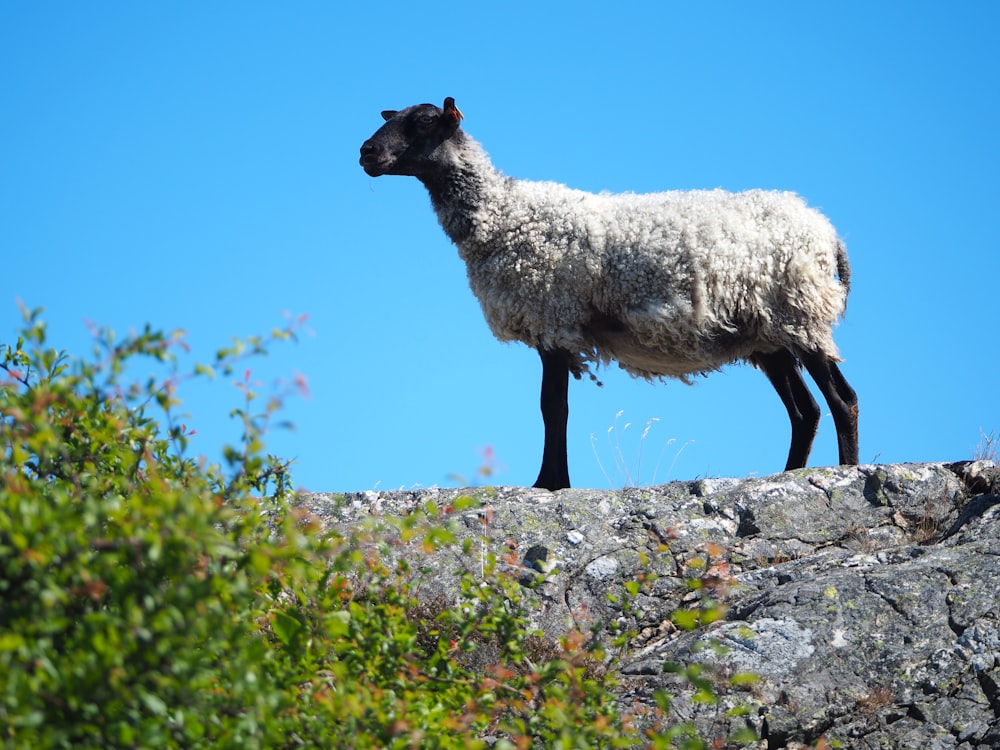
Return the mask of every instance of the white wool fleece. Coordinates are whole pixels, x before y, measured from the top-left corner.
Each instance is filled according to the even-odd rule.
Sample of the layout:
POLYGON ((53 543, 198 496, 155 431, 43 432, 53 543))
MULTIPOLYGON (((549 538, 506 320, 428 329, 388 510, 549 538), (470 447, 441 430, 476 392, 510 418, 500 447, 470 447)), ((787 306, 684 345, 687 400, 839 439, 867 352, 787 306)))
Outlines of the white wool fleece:
POLYGON ((508 179, 495 169, 480 146, 467 136, 456 155, 461 163, 461 207, 452 201, 435 205, 440 220, 466 262, 471 287, 495 336, 502 341, 521 341, 533 347, 566 349, 578 357, 573 369, 578 376, 588 364, 616 360, 628 373, 649 378, 666 376, 682 378, 716 369, 731 361, 784 348, 793 351, 819 351, 839 362, 831 328, 845 309, 846 289, 837 279, 840 242, 829 221, 792 192, 673 191, 651 194, 593 194, 552 183, 508 179))

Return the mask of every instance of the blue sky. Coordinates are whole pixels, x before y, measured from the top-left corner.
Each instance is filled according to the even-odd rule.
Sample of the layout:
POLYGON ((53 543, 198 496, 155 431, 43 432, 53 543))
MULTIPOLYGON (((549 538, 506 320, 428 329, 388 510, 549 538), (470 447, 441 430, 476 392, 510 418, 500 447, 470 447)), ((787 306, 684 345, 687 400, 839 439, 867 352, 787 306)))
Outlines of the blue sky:
MULTIPOLYGON (((268 450, 294 460, 296 483, 317 492, 448 485, 454 473, 472 480, 488 445, 497 463, 496 484, 531 484, 540 462, 539 363, 532 349, 495 342, 483 321, 455 249, 440 230, 421 184, 409 177, 368 178, 357 165, 358 147, 381 123, 380 110, 453 96, 467 118, 463 124, 507 174, 597 191, 764 187, 797 191, 829 216, 847 242, 855 276, 847 317, 837 331, 845 375, 860 395, 863 462, 960 460, 972 456, 984 433, 1000 431, 997 231, 1000 118, 999 4, 993 3, 560 3, 46 3, 7 2, 0 12, 0 342, 14 338, 20 321, 17 300, 44 309, 52 345, 83 355, 91 350, 86 320, 124 332, 145 325, 186 331, 191 363, 210 360, 217 347, 283 324, 282 312, 307 315, 311 333, 248 365, 262 383, 306 376, 311 396, 287 398, 284 415, 296 428, 268 434, 268 450)), ((697 477, 765 475, 782 469, 790 433, 784 409, 761 373, 736 364, 691 386, 633 380, 616 369, 602 371, 603 389, 584 381, 571 383, 570 468, 574 486, 615 487, 697 477)), ((195 430, 192 451, 215 460, 240 429, 227 415, 241 398, 229 379, 187 384, 180 393, 195 430)), ((835 432, 826 408, 810 465, 836 462, 835 432)))

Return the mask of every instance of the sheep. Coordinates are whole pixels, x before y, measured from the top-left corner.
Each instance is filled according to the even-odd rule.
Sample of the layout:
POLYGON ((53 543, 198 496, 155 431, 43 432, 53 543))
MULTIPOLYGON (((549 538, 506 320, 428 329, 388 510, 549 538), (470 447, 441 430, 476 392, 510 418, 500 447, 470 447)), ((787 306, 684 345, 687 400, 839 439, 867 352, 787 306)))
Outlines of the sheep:
POLYGON ((851 275, 845 247, 828 219, 793 193, 757 190, 735 193, 720 190, 672 191, 648 194, 592 194, 555 183, 517 180, 496 170, 483 148, 461 129, 462 114, 449 96, 440 108, 428 103, 380 113, 385 122, 361 147, 360 164, 371 178, 386 174, 414 176, 425 185, 440 223, 466 263, 470 286, 494 335, 501 341, 519 341, 537 349, 542 363, 541 404, 544 432, 542 464, 534 487, 556 490, 570 487, 567 453, 568 382, 614 360, 631 375, 651 379, 677 378, 686 382, 735 361, 747 361, 767 376, 789 414, 792 435, 785 470, 805 467, 822 413, 799 371, 805 367, 829 405, 837 432, 840 464, 858 464, 858 399, 836 364, 841 361, 831 330, 845 310, 851 275))

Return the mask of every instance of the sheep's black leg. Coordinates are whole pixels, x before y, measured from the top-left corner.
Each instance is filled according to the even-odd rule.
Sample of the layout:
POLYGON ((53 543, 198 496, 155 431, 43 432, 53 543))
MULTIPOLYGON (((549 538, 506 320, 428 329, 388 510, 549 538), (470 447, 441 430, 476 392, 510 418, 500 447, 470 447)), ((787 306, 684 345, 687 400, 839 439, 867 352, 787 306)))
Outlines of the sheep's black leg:
POLYGON ((785 470, 805 467, 817 431, 821 414, 820 409, 801 376, 796 358, 787 350, 780 350, 772 353, 752 355, 751 361, 763 371, 777 392, 789 415, 792 430, 790 447, 785 470))
POLYGON ((801 360, 821 391, 831 410, 838 436, 839 458, 841 465, 856 465, 859 460, 858 417, 859 412, 857 395, 847 382, 836 364, 825 355, 817 352, 801 353, 801 360))
POLYGON ((544 445, 541 469, 534 486, 551 490, 566 488, 570 486, 567 452, 568 392, 570 354, 563 349, 548 350, 539 349, 543 370, 540 402, 544 426, 544 445))

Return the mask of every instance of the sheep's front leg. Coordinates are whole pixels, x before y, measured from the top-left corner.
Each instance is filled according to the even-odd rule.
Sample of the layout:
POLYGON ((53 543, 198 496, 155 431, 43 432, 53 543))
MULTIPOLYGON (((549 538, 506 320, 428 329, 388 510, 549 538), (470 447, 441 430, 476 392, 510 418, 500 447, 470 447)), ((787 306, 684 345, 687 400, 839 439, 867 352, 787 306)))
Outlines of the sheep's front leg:
POLYGON ((559 349, 551 350, 539 349, 543 370, 540 402, 544 426, 544 444, 542 464, 539 474, 534 486, 551 490, 566 488, 570 487, 567 452, 568 394, 570 354, 566 351, 559 349))

